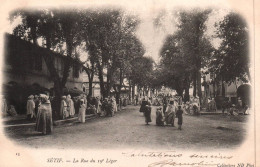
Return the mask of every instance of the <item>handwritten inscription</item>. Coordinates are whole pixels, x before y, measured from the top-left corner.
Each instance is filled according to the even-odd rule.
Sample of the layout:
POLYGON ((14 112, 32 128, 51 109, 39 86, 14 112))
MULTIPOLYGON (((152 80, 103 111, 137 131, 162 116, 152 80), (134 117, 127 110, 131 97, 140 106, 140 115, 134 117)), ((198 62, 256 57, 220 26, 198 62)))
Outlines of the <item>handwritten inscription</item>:
POLYGON ((175 151, 157 152, 144 152, 140 151, 142 152, 132 152, 122 153, 124 156, 129 157, 142 157, 157 158, 155 157, 160 158, 173 158, 177 157, 179 158, 183 156, 184 155, 180 153, 176 153, 175 151))
POLYGON ((170 159, 168 160, 167 160, 156 162, 153 163, 148 165, 148 167, 157 167, 172 166, 195 166, 193 167, 198 166, 204 166, 208 167, 212 166, 216 166, 219 164, 215 163, 203 161, 197 162, 177 162, 174 160, 170 159))
POLYGON ((193 158, 199 158, 204 159, 205 158, 220 159, 230 159, 234 157, 232 156, 226 156, 221 154, 213 155, 209 155, 197 154, 193 154, 188 157, 193 158))

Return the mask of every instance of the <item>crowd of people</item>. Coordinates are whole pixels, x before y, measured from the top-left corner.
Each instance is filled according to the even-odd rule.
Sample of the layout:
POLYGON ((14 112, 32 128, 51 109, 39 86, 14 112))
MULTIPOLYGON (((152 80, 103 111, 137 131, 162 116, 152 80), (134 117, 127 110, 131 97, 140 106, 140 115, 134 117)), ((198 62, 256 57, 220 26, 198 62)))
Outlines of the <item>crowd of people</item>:
MULTIPOLYGON (((142 100, 136 96, 135 97, 135 105, 141 104, 140 110, 144 115, 145 119, 145 123, 148 124, 152 122, 151 115, 151 105, 158 106, 163 106, 156 109, 156 125, 161 126, 169 125, 174 126, 175 126, 175 118, 179 119, 178 120, 178 129, 182 129, 181 128, 183 122, 183 118, 182 116, 183 114, 192 115, 200 115, 201 109, 201 107, 199 97, 190 97, 190 101, 183 102, 181 97, 180 96, 176 96, 168 95, 170 96, 163 95, 161 96, 156 96, 148 98, 149 97, 142 97, 142 100)), ((241 112, 245 114, 249 114, 249 109, 248 105, 243 105, 242 102, 241 98, 238 98, 236 104, 232 104, 230 100, 225 100, 222 105, 222 113, 225 114, 226 109, 227 111, 227 115, 238 115, 240 111, 241 112)), ((207 100, 206 111, 209 112, 215 112, 217 111, 217 107, 216 102, 214 98, 208 98, 207 100)))
MULTIPOLYGON (((84 94, 77 96, 72 97, 69 93, 67 96, 62 96, 59 108, 60 108, 59 114, 59 118, 64 119, 72 118, 77 116, 79 122, 84 123, 86 115, 93 114, 100 117, 110 116, 110 117, 114 116, 116 112, 120 110, 129 103, 129 99, 125 96, 121 96, 117 101, 114 96, 108 97, 103 99, 98 97, 88 97, 84 94)), ((34 95, 30 95, 27 100, 26 107, 26 116, 28 121, 36 122, 36 131, 42 132, 42 134, 50 134, 52 131, 53 121, 53 110, 57 104, 54 100, 54 97, 50 96, 46 93, 47 94, 34 95)), ((17 114, 13 105, 8 106, 6 99, 2 96, 1 106, 2 110, 2 116, 16 116, 17 114)))
POLYGON ((222 113, 224 116, 225 112, 226 110, 227 112, 227 114, 230 115, 237 115, 241 112, 245 115, 249 114, 250 110, 250 109, 247 103, 243 102, 241 98, 239 97, 238 96, 237 102, 236 104, 231 102, 231 100, 229 99, 225 99, 223 103, 222 104, 221 109, 222 107, 222 113))
MULTIPOLYGON (((147 96, 143 97, 138 97, 137 94, 134 98, 134 105, 141 105, 140 110, 144 115, 146 124, 152 123, 151 114, 151 105, 159 106, 156 111, 156 125, 161 126, 170 125, 175 127, 175 118, 178 118, 178 129, 181 129, 183 120, 182 116, 183 114, 195 115, 199 115, 201 107, 199 97, 190 97, 190 101, 183 102, 181 96, 156 96, 148 98, 147 96)), ((79 96, 71 97, 70 95, 62 96, 61 99, 59 115, 61 119, 71 118, 77 116, 79 122, 84 123, 87 114, 93 114, 101 117, 108 116, 112 117, 119 110, 124 106, 128 105, 130 100, 126 97, 122 96, 117 101, 114 96, 108 97, 103 99, 98 97, 87 97, 84 93, 79 96)), ((52 121, 53 117, 52 112, 55 103, 53 100, 54 98, 44 94, 38 95, 30 95, 27 100, 26 111, 27 119, 36 122, 36 131, 42 132, 44 134, 49 134, 52 130, 52 121)), ((243 111, 244 114, 248 114, 248 106, 242 104, 242 101, 239 97, 236 105, 232 104, 230 100, 225 100, 222 105, 222 109, 223 115, 227 109, 227 114, 232 115, 238 115, 239 111, 243 111)), ((16 116, 17 114, 13 105, 8 106, 5 98, 2 95, 2 115, 5 116, 9 115, 12 116, 16 116)), ((208 98, 206 109, 208 111, 217 111, 216 103, 214 98, 208 98)))
MULTIPOLYGON (((175 100, 172 96, 168 100, 166 96, 164 97, 163 98, 163 112, 161 107, 158 107, 156 113, 156 125, 161 126, 170 125, 174 127, 175 125, 175 118, 179 119, 178 120, 178 128, 180 131, 182 126, 183 120, 183 110, 181 104, 182 102, 180 98, 176 97, 175 96, 175 100)), ((152 123, 151 114, 151 101, 146 97, 144 97, 141 103, 140 112, 142 112, 143 113, 145 118, 145 123, 148 125, 151 121, 152 123)))

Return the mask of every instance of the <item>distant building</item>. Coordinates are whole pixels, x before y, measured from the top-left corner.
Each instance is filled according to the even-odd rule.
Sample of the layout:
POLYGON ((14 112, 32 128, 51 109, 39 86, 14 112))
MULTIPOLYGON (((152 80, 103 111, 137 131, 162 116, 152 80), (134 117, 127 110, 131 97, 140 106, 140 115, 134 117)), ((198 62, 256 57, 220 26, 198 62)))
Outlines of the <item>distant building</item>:
MULTIPOLYGON (((238 89, 242 86, 247 85, 249 85, 241 80, 242 79, 236 78, 236 80, 230 83, 227 83, 223 81, 215 82, 214 83, 215 75, 210 73, 205 75, 202 82, 202 86, 203 96, 205 100, 210 97, 213 98, 213 97, 216 98, 218 108, 219 107, 220 107, 222 102, 224 98, 228 98, 228 100, 230 100, 232 104, 236 104, 237 103, 238 93, 238 89)), ((242 99, 245 97, 241 97, 242 99)))

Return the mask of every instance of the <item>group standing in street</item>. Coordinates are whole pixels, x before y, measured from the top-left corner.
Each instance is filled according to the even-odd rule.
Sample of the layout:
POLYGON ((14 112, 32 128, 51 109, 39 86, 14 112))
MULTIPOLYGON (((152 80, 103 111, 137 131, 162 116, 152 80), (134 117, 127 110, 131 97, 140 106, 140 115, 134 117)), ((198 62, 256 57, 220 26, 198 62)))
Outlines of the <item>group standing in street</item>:
MULTIPOLYGON (((183 124, 183 119, 182 114, 183 116, 183 110, 181 105, 177 105, 180 103, 179 99, 176 99, 170 98, 168 101, 165 96, 163 99, 163 112, 161 107, 158 107, 156 111, 156 125, 161 126, 169 125, 169 124, 174 127, 175 125, 175 119, 177 116, 178 120, 178 129, 181 130, 182 122, 183 124)), ((145 123, 148 125, 151 121, 152 123, 151 114, 151 104, 150 99, 149 101, 147 97, 144 97, 141 103, 140 112, 142 112, 143 113, 145 118, 145 123)))

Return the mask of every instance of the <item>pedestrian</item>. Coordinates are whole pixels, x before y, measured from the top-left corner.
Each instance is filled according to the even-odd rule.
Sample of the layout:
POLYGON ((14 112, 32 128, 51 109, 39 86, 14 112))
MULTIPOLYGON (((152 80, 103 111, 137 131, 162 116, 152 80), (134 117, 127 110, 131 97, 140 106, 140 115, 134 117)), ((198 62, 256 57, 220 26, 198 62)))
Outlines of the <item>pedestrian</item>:
MULTIPOLYGON (((79 114, 80 102, 81 98, 80 100, 80 97, 76 97, 72 98, 74 99, 73 103, 74 101, 75 114, 79 114)), ((83 101, 84 101, 84 100, 83 99, 83 101)))
POLYGON ((29 120, 33 120, 31 119, 35 118, 35 103, 33 99, 35 98, 33 97, 35 96, 31 95, 28 97, 27 104, 27 119, 29 120))
POLYGON ((227 98, 225 98, 222 104, 222 114, 224 115, 225 114, 225 110, 229 110, 229 109, 231 106, 231 101, 227 98))
POLYGON ((190 106, 189 101, 188 101, 184 103, 184 111, 186 115, 190 114, 190 106))
MULTIPOLYGON (((239 111, 243 110, 242 103, 242 101, 240 97, 238 97, 237 103, 237 107, 239 111)), ((244 113, 244 112, 243 111, 243 113, 244 113)))
POLYGON ((216 112, 217 110, 216 102, 214 98, 212 98, 211 103, 212 110, 216 112))
POLYGON ((117 110, 117 106, 116 101, 114 96, 112 96, 111 100, 112 102, 113 110, 116 114, 117 110))
POLYGON ((38 108, 40 103, 39 96, 37 95, 34 96, 35 108, 35 114, 36 116, 38 112, 38 108))
POLYGON ((163 100, 163 112, 165 116, 166 109, 168 104, 166 96, 164 96, 162 102, 163 100))
POLYGON ((151 104, 148 100, 148 104, 145 106, 144 113, 146 125, 148 125, 151 121, 152 123, 151 114, 151 104))
POLYGON ((12 105, 10 105, 10 109, 8 110, 8 114, 12 116, 16 116, 17 114, 17 113, 14 106, 12 105))
POLYGON ((172 99, 170 99, 170 103, 166 109, 165 116, 164 114, 165 118, 166 125, 171 124, 174 128, 175 124, 174 126, 175 116, 175 109, 174 100, 172 99))
POLYGON ((143 113, 144 113, 145 109, 145 106, 148 105, 148 101, 144 100, 146 99, 144 97, 141 103, 141 106, 139 111, 143 113))
POLYGON ((161 107, 158 107, 156 113, 156 125, 159 126, 164 126, 163 115, 162 114, 161 107))
POLYGON ((6 100, 4 96, 2 96, 1 107, 2 112, 2 116, 7 116, 8 108, 8 106, 6 100))
POLYGON ((101 116, 101 103, 99 97, 96 97, 95 105, 96 109, 96 112, 98 116, 101 116))
POLYGON ((109 111, 108 112, 109 107, 108 100, 107 98, 104 98, 104 101, 102 103, 102 108, 103 114, 100 115, 104 116, 107 116, 109 111))
POLYGON ((178 128, 179 130, 183 129, 181 128, 183 121, 183 115, 182 117, 183 113, 183 110, 181 109, 181 105, 179 105, 177 111, 176 112, 176 116, 178 119, 178 128))
POLYGON ((68 112, 67 113, 68 108, 66 100, 66 96, 62 96, 61 104, 60 113, 62 119, 67 119, 65 118, 69 117, 68 112))
POLYGON ((135 95, 135 105, 138 105, 138 99, 139 99, 137 95, 135 95))
POLYGON ((49 134, 51 133, 53 129, 52 116, 52 111, 50 102, 47 95, 43 94, 40 95, 41 102, 40 107, 39 105, 36 121, 36 126, 35 130, 39 132, 42 132, 43 135, 49 134))
POLYGON ((85 113, 86 109, 86 104, 84 103, 84 99, 80 99, 80 105, 78 117, 79 122, 84 123, 85 123, 85 117, 86 111, 85 113))
POLYGON ((74 103, 73 100, 72 100, 70 95, 67 95, 67 99, 66 99, 68 106, 68 111, 69 117, 74 117, 75 113, 74 103))
POLYGON ((239 115, 237 114, 236 113, 236 108, 235 104, 232 104, 230 109, 229 110, 229 114, 232 115, 239 115))
POLYGON ((209 97, 207 100, 207 107, 206 107, 208 112, 212 111, 211 103, 211 99, 209 97))

